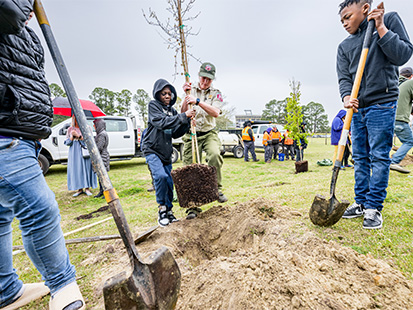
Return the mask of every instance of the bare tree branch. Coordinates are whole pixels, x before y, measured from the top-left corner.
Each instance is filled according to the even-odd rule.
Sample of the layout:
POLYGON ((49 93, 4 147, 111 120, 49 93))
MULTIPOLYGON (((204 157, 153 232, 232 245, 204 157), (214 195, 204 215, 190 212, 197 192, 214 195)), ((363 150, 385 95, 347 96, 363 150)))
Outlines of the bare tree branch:
POLYGON ((199 16, 200 12, 190 17, 190 11, 193 7, 196 0, 168 0, 168 6, 166 9, 171 16, 163 23, 155 12, 150 7, 148 15, 142 10, 143 15, 148 24, 158 27, 161 31, 158 33, 167 45, 167 48, 175 51, 174 59, 175 57, 175 72, 173 76, 188 74, 186 72, 182 72, 181 68, 185 71, 187 59, 186 60, 187 55, 201 64, 201 60, 197 58, 186 50, 191 47, 186 43, 189 36, 197 36, 199 33, 199 29, 197 32, 193 32, 193 28, 188 24, 199 16), (180 53, 185 55, 183 62, 179 67, 179 62, 177 57, 180 53), (181 32, 182 30, 183 37, 181 37, 181 32), (181 12, 178 11, 180 6, 181 12), (185 43, 185 47, 181 45, 185 43))

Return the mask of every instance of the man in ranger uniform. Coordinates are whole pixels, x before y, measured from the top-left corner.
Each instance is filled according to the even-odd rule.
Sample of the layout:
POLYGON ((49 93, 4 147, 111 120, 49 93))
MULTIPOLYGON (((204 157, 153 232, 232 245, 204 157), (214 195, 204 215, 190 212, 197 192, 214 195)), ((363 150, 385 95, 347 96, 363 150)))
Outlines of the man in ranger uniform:
MULTIPOLYGON (((190 90, 190 94, 185 97, 182 104, 181 112, 186 112, 189 107, 189 103, 193 105, 196 112, 194 120, 196 127, 199 152, 201 160, 202 151, 206 151, 206 160, 209 166, 216 166, 219 192, 219 197, 218 201, 222 203, 228 200, 222 192, 222 181, 221 168, 223 164, 223 159, 220 153, 220 148, 221 144, 216 127, 216 118, 222 113, 221 108, 223 100, 221 92, 211 86, 215 76, 216 69, 214 65, 210 63, 203 63, 200 68, 199 75, 199 84, 192 88, 190 83, 185 83, 182 90, 186 91, 190 90)), ((192 152, 191 137, 189 133, 183 137, 184 144, 183 159, 184 165, 192 164, 192 152)))

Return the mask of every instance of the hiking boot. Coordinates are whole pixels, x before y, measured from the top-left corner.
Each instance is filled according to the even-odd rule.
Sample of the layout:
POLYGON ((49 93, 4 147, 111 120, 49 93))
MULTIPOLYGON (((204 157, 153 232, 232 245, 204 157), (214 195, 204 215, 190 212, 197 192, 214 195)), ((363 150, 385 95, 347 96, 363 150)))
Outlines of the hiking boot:
POLYGON ((366 209, 364 213, 364 217, 363 226, 364 229, 378 229, 382 228, 383 221, 382 217, 381 212, 376 209, 366 209))
POLYGON ((342 217, 343 218, 349 219, 350 218, 355 218, 363 216, 363 215, 365 211, 365 207, 361 204, 354 202, 351 206, 347 208, 342 217))
POLYGON ((198 214, 202 212, 202 209, 197 207, 195 208, 190 208, 186 210, 187 215, 186 219, 190 220, 195 218, 199 215, 198 214))
POLYGON ((165 227, 165 226, 169 225, 170 221, 168 217, 168 212, 165 206, 161 206, 159 207, 158 216, 158 223, 161 227, 165 227))
POLYGON ((223 203, 229 200, 227 198, 222 192, 219 192, 218 202, 221 203, 223 203))
POLYGON ((172 211, 173 210, 169 210, 168 212, 167 210, 167 216, 169 220, 169 223, 172 223, 180 221, 174 216, 174 215, 172 211))
POLYGON ((261 160, 257 159, 252 160, 255 162, 259 162, 261 160))
POLYGON ((390 164, 390 170, 392 170, 402 173, 406 173, 404 174, 410 173, 410 171, 402 167, 398 164, 392 164, 394 163, 390 164))

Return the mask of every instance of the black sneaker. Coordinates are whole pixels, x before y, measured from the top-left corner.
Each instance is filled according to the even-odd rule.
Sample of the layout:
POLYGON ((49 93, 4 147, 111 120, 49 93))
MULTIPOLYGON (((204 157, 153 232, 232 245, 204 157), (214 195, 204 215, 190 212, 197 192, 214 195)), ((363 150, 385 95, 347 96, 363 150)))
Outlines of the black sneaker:
POLYGON ((351 205, 351 206, 347 208, 342 217, 343 218, 349 219, 350 218, 355 218, 363 216, 365 211, 365 206, 364 208, 363 204, 359 204, 355 202, 351 205))
POLYGON ((227 198, 222 192, 219 192, 218 202, 221 203, 223 203, 229 200, 227 198))
POLYGON ((187 215, 186 219, 190 220, 195 218, 199 215, 198 214, 202 212, 202 209, 198 207, 194 207, 196 208, 190 208, 186 210, 187 215))
POLYGON ((364 217, 363 226, 364 229, 378 229, 382 228, 383 221, 382 217, 381 212, 375 209, 366 209, 364 213, 364 217))
POLYGON ((169 223, 172 223, 180 221, 174 216, 174 215, 172 211, 173 210, 169 210, 168 212, 167 210, 167 216, 169 220, 169 223))
POLYGON ((158 223, 161 227, 165 227, 165 226, 169 225, 170 221, 168 217, 168 212, 165 206, 161 206, 159 207, 158 216, 158 223))

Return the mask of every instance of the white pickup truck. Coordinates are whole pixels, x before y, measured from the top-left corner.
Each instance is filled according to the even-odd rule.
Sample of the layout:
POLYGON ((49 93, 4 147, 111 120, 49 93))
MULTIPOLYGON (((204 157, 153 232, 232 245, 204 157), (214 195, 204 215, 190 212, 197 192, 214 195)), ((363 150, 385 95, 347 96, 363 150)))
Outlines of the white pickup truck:
MULTIPOLYGON (((109 141, 108 150, 112 161, 121 160, 129 160, 135 157, 142 157, 143 155, 140 149, 140 140, 141 128, 136 127, 134 118, 119 116, 105 116, 100 118, 104 119, 106 123, 106 130, 109 136, 109 141)), ((67 130, 71 124, 71 118, 58 124, 52 128, 52 133, 49 138, 41 141, 43 147, 39 155, 38 160, 44 174, 46 174, 50 166, 54 164, 63 164, 67 163, 69 147, 64 144, 66 138, 67 130)), ((172 162, 175 163, 179 158, 182 153, 183 143, 181 139, 173 139, 173 147, 172 162)), ((93 119, 87 120, 93 129, 93 119)))

